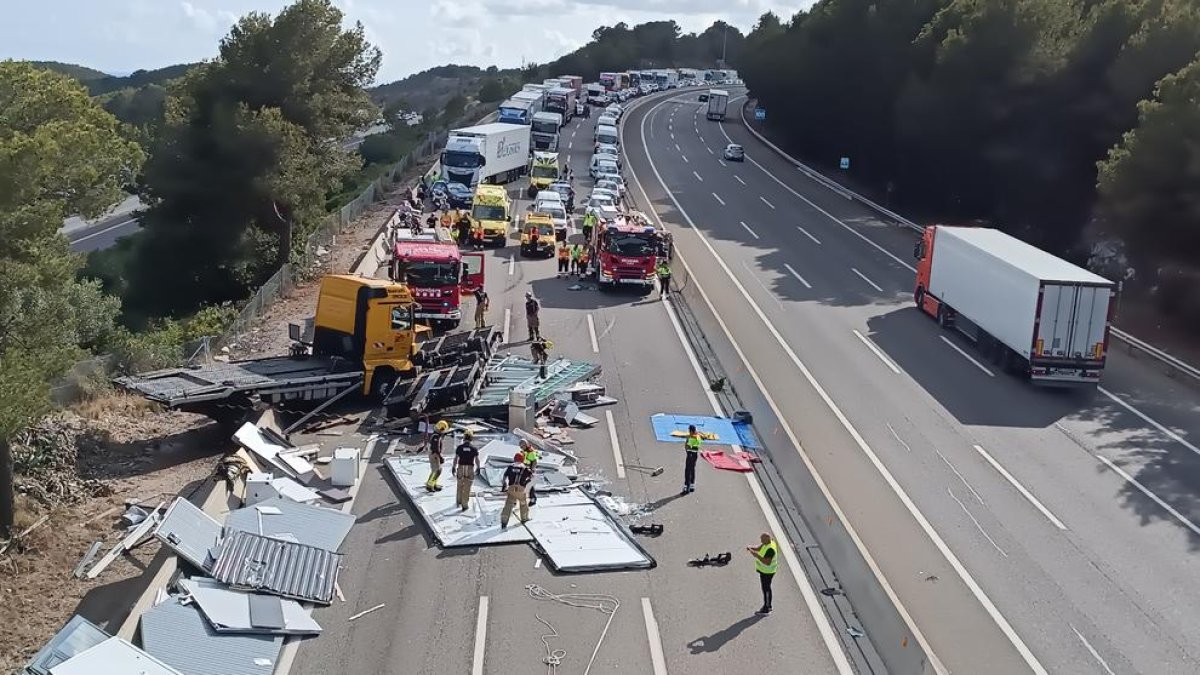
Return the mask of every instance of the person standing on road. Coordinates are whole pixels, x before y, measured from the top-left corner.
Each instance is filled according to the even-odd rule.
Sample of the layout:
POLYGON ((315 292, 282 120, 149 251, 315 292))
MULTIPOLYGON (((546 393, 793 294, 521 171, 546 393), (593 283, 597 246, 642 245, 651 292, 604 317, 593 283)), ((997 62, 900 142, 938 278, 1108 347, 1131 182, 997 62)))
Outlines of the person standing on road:
POLYGON ((531 291, 527 291, 525 295, 525 309, 527 320, 529 335, 529 340, 532 341, 541 337, 540 328, 540 304, 531 291))
POLYGON ((468 241, 471 232, 472 224, 468 215, 464 212, 459 218, 456 224, 458 232, 458 243, 461 245, 466 245, 468 241))
POLYGON ((585 242, 591 242, 593 230, 597 223, 597 218, 596 214, 592 212, 587 212, 583 218, 582 229, 583 238, 585 242))
POLYGON ((474 291, 475 305, 475 329, 481 329, 485 327, 485 323, 486 313, 490 306, 490 300, 482 285, 474 291))
POLYGON ((746 547, 747 551, 754 557, 756 570, 758 572, 763 599, 763 606, 756 612, 760 614, 769 614, 772 610, 772 592, 771 585, 778 568, 778 547, 772 536, 768 533, 761 533, 760 538, 760 545, 746 547))
POLYGON ((667 298, 670 294, 671 269, 666 259, 659 258, 655 270, 657 275, 660 287, 660 298, 667 298))
POLYGON ((695 472, 696 464, 700 451, 702 441, 695 425, 689 425, 688 430, 688 434, 684 439, 685 451, 684 486, 681 494, 688 494, 695 491, 695 472))
POLYGON ((465 430, 462 443, 455 449, 454 472, 456 483, 456 503, 462 511, 468 511, 470 494, 473 481, 480 468, 479 451, 472 443, 474 433, 470 430, 465 430))
POLYGON ((536 339, 532 340, 530 344, 532 359, 535 365, 539 365, 539 378, 545 379, 547 375, 547 370, 548 352, 554 344, 539 335, 536 339))
POLYGON ((506 470, 503 477, 502 488, 506 495, 506 499, 500 515, 500 528, 505 530, 515 505, 520 504, 520 520, 523 524, 529 520, 529 505, 527 487, 532 481, 533 471, 524 464, 524 453, 518 452, 514 457, 514 461, 506 470))
POLYGON ((441 420, 435 425, 433 434, 429 437, 428 451, 430 470, 430 475, 425 484, 426 492, 434 492, 443 489, 438 484, 441 475, 443 460, 443 442, 449 430, 449 422, 441 420))
POLYGON ((534 472, 534 479, 530 481, 529 490, 529 503, 531 507, 536 504, 537 498, 535 493, 536 481, 536 470, 537 464, 540 459, 540 452, 527 440, 523 439, 518 442, 523 455, 523 462, 530 470, 534 472))
POLYGON ((558 277, 565 277, 569 275, 570 255, 570 251, 567 245, 564 242, 558 249, 557 253, 558 267, 558 277))
POLYGON ((571 254, 571 275, 581 274, 580 265, 580 261, 582 253, 582 247, 579 243, 572 245, 571 254))

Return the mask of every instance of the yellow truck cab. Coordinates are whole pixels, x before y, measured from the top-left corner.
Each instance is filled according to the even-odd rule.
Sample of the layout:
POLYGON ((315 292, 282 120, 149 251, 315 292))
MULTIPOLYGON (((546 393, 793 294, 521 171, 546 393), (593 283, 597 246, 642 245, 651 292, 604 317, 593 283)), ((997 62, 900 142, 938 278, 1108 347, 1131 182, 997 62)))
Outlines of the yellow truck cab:
POLYGON ((559 153, 553 152, 535 151, 530 161, 528 196, 532 199, 538 191, 548 189, 551 184, 558 180, 560 172, 559 153))
POLYGON ((521 230, 521 254, 526 255, 542 254, 548 257, 554 255, 556 242, 555 235, 555 226, 552 217, 547 213, 534 212, 527 216, 521 230))
POLYGON ((509 232, 509 228, 513 217, 512 204, 503 185, 479 184, 476 188, 473 198, 471 212, 471 218, 477 226, 482 228, 485 241, 501 246, 505 245, 509 232))

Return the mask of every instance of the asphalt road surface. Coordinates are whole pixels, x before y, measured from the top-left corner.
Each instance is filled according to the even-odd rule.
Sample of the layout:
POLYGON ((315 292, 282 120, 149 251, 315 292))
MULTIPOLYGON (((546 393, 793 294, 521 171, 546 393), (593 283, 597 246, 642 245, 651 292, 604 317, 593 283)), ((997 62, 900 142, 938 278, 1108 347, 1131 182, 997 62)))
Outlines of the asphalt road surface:
MULTIPOLYGON (((602 420, 594 429, 573 431, 583 470, 616 495, 651 510, 644 522, 663 523, 666 533, 643 541, 659 565, 649 571, 555 576, 527 545, 492 546, 469 550, 439 550, 383 470, 378 458, 388 443, 379 443, 352 510, 360 519, 346 542, 346 566, 339 581, 347 600, 314 612, 325 633, 286 649, 278 672, 306 674, 583 673, 594 655, 591 673, 681 673, 780 672, 825 673, 870 672, 879 666, 868 640, 850 637, 857 621, 845 601, 816 592, 837 583, 807 545, 808 536, 788 505, 780 506, 758 477, 714 470, 700 461, 696 493, 680 497, 683 456, 679 445, 656 443, 648 417, 656 413, 712 414, 712 400, 676 327, 682 318, 655 294, 569 289, 577 281, 555 278, 555 260, 521 259, 515 242, 488 252, 486 286, 492 299, 489 323, 508 330, 508 347, 527 355, 523 295, 530 289, 542 300, 542 331, 555 345, 552 353, 602 363, 602 381, 620 404, 589 411, 602 420), (789 540, 775 587, 775 612, 764 618, 753 613, 762 604, 752 558, 744 549, 769 529, 789 540), (528 587, 533 584, 553 593, 609 594, 620 603, 606 635, 607 616, 602 612, 531 599, 528 587), (735 562, 724 568, 690 568, 687 559, 731 551, 735 562), (666 467, 658 478, 618 463, 666 467), (382 603, 384 608, 350 622, 348 617, 382 603), (548 649, 562 665, 547 664, 548 649)), ((575 169, 578 202, 587 195, 593 118, 567 123, 560 148, 575 169)), ((509 187, 524 214, 524 180, 509 187)))
POLYGON ((862 539, 940 663, 952 673, 1200 673, 1199 557, 1200 535, 1200 407, 1198 393, 1114 347, 1099 391, 1041 390, 994 370, 955 334, 942 332, 912 306, 914 235, 883 222, 867 209, 815 182, 745 131, 735 99, 725 123, 708 121, 694 89, 641 105, 622 122, 627 165, 668 227, 691 279, 742 352, 743 363, 723 365, 751 370, 862 539), (745 163, 724 162, 720 152, 729 141, 746 147, 745 163))

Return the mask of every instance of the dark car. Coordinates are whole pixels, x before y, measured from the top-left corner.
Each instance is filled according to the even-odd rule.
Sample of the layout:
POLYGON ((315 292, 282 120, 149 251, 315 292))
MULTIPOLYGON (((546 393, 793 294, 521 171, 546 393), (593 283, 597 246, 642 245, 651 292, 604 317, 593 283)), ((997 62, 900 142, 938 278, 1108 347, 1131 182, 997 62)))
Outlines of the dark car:
POLYGON ((707 93, 703 93, 698 96, 699 103, 700 102, 707 102, 709 97, 707 93))
POLYGON ((473 199, 473 193, 471 189, 459 183, 440 180, 433 183, 431 190, 431 194, 435 196, 446 195, 450 208, 469 208, 473 199))
POLYGON ((732 161, 744 161, 744 148, 740 145, 731 143, 726 146, 723 153, 724 159, 732 161))

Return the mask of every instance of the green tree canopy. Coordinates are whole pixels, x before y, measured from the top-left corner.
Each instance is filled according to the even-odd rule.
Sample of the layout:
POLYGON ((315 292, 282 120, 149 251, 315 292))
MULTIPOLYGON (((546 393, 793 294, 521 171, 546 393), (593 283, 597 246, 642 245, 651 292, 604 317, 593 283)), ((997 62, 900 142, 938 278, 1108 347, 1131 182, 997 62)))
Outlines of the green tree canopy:
POLYGON ((124 196, 120 188, 137 170, 143 158, 138 146, 120 136, 118 121, 89 98, 81 84, 67 76, 22 62, 0 61, 0 531, 12 525, 11 464, 8 441, 49 407, 50 383, 56 381, 86 348, 110 331, 120 303, 100 293, 99 283, 75 279, 82 260, 69 252, 65 239, 57 233, 64 218, 73 214, 96 217, 124 196))
POLYGON ((164 124, 145 169, 142 199, 150 208, 142 222, 145 229, 130 276, 128 303, 140 313, 157 316, 188 314, 205 303, 237 300, 272 273, 291 253, 293 234, 305 234, 323 218, 325 193, 339 186, 343 177, 360 166, 358 155, 344 151, 338 142, 377 119, 379 112, 363 90, 373 80, 380 63, 380 52, 366 41, 362 26, 342 29, 343 14, 328 0, 299 0, 274 17, 257 12, 244 16, 221 42, 218 59, 192 69, 174 85, 167 100, 164 124))

